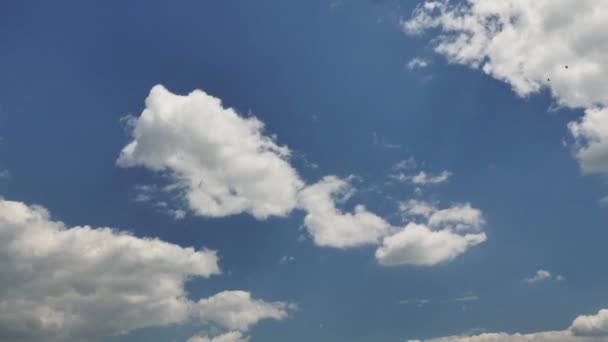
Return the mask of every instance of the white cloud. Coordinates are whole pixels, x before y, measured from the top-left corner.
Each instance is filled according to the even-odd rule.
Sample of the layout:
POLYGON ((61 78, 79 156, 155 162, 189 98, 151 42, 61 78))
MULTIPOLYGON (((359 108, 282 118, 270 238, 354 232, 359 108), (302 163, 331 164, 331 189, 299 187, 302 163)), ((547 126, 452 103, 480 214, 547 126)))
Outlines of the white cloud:
POLYGON ((407 200, 409 201, 400 202, 399 207, 400 212, 407 218, 411 216, 422 216, 428 218, 432 214, 438 210, 434 205, 424 201, 414 200, 407 200))
POLYGON ((405 220, 410 220, 416 217, 423 218, 425 222, 409 222, 404 228, 393 235, 385 237, 382 244, 376 251, 376 258, 381 265, 388 266, 406 265, 431 266, 450 261, 462 254, 472 247, 484 242, 488 237, 481 231, 485 222, 480 210, 473 208, 468 203, 453 206, 446 209, 439 209, 433 204, 427 202, 415 200, 410 200, 405 202, 401 202, 399 208, 405 220))
MULTIPOLYGON (((567 330, 557 331, 549 331, 525 334, 519 333, 484 333, 473 336, 454 336, 428 339, 423 342, 604 342, 608 339, 608 310, 601 310, 595 315, 577 317, 572 324, 567 330)), ((408 342, 422 342, 421 340, 408 340, 408 342)))
POLYGON ((575 335, 582 336, 601 336, 608 337, 608 309, 604 309, 599 311, 596 315, 584 316, 580 316, 575 319, 570 328, 570 329, 575 335))
POLYGON ((431 174, 421 170, 416 173, 412 172, 418 167, 418 163, 412 158, 403 160, 393 166, 392 170, 396 173, 388 175, 399 182, 404 183, 408 182, 418 186, 438 184, 447 182, 452 175, 452 171, 444 170, 436 174, 431 174))
POLYGON ((426 60, 421 58, 412 58, 407 64, 407 68, 410 70, 426 68, 429 64, 430 63, 426 60))
POLYGON ((423 171, 421 171, 417 174, 411 177, 411 182, 418 185, 435 184, 443 183, 447 181, 451 175, 451 172, 445 170, 437 175, 430 175, 423 171))
POLYGON ((532 276, 524 279, 525 282, 530 283, 536 283, 544 281, 553 279, 557 281, 565 281, 565 277, 563 275, 559 275, 553 276, 549 271, 541 269, 542 270, 537 270, 536 273, 532 276))
POLYGON ((214 323, 226 329, 238 331, 246 331, 253 325, 257 324, 260 320, 269 319, 281 320, 287 318, 288 314, 288 310, 296 308, 293 304, 282 302, 275 302, 271 303, 256 299, 252 299, 250 293, 242 291, 223 291, 211 297, 201 300, 196 304, 195 309, 202 320, 214 323))
POLYGON ((70 341, 91 340, 110 335, 122 334, 138 328, 150 326, 161 326, 185 322, 190 316, 190 302, 186 297, 184 283, 192 276, 208 277, 220 273, 217 256, 214 251, 185 248, 155 239, 138 238, 109 228, 94 228, 87 226, 67 227, 62 223, 51 219, 49 214, 43 207, 29 206, 19 202, 0 200, 0 323, 0 340, 55 341, 70 341))
POLYGON ((187 342, 248 342, 249 338, 243 335, 239 332, 228 332, 228 333, 214 337, 196 336, 189 338, 187 342))
POLYGON ((181 191, 189 209, 197 215, 219 217, 247 212, 261 219, 271 216, 285 216, 296 206, 298 191, 303 185, 297 173, 287 161, 291 151, 286 147, 277 145, 273 138, 263 134, 264 124, 255 117, 243 118, 232 109, 224 108, 220 100, 200 90, 196 90, 185 96, 174 95, 162 86, 156 85, 151 91, 146 101, 146 107, 139 117, 131 119, 132 131, 132 141, 123 149, 117 162, 122 167, 144 166, 152 170, 168 174, 173 189, 181 191))
POLYGON ((433 211, 428 220, 428 225, 434 229, 443 228, 449 228, 459 232, 472 231, 479 231, 485 222, 481 212, 479 209, 472 208, 470 204, 468 203, 458 205, 445 209, 433 211))
POLYGON ((349 196, 354 190, 346 181, 333 176, 326 176, 321 181, 302 190, 299 195, 300 206, 306 210, 305 224, 308 231, 317 245, 338 248, 347 248, 370 244, 377 244, 381 238, 390 232, 390 225, 380 217, 368 211, 361 205, 356 205, 353 213, 343 212, 335 207, 335 198, 349 196))
POLYGON ((382 246, 378 248, 375 255, 380 264, 386 266, 410 265, 421 266, 431 266, 450 261, 462 254, 470 248, 485 241, 486 237, 485 233, 470 234, 460 235, 448 229, 438 231, 434 231, 425 225, 413 223, 409 223, 403 230, 391 236, 384 238, 382 246))
POLYGON ((583 172, 590 174, 608 173, 608 109, 599 109, 595 108, 586 110, 585 115, 578 121, 569 123, 568 127, 576 140, 576 157, 579 161, 583 172))
POLYGON ((543 281, 548 279, 551 278, 551 274, 549 271, 543 270, 538 270, 532 277, 526 278, 525 277, 524 281, 530 283, 535 283, 543 281))
POLYGON ((449 62, 462 64, 483 70, 486 74, 510 84, 518 95, 525 96, 537 93, 542 89, 549 89, 559 105, 574 108, 586 108, 583 119, 570 123, 569 127, 577 142, 576 155, 585 173, 608 173, 608 113, 605 108, 608 104, 608 34, 604 24, 608 21, 608 2, 592 0, 513 0, 499 1, 477 0, 455 1, 441 0, 425 2, 417 7, 411 19, 403 22, 404 29, 411 34, 419 34, 429 29, 439 29, 440 35, 433 39, 435 50, 446 57, 449 62))

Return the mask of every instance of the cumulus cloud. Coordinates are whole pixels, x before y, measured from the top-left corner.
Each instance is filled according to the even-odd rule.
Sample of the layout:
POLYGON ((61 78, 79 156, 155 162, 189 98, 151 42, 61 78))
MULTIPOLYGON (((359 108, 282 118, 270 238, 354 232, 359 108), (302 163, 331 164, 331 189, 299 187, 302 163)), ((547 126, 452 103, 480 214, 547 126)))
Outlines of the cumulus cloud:
POLYGON ((184 284, 188 278, 196 276, 205 277, 220 273, 216 253, 209 250, 198 250, 182 247, 155 239, 140 238, 109 228, 93 228, 88 226, 66 227, 62 222, 54 221, 44 208, 6 200, 0 200, 0 318, 0 340, 55 341, 68 341, 90 340, 110 335, 122 334, 141 327, 169 325, 182 322, 190 318, 190 303, 186 296, 184 284))
POLYGON ((458 234, 449 229, 434 231, 425 225, 413 223, 409 223, 403 230, 391 236, 384 238, 382 245, 378 248, 375 255, 379 263, 384 266, 412 265, 419 266, 432 266, 444 262, 450 261, 462 254, 468 249, 485 241, 486 237, 485 233, 471 234, 458 234))
POLYGON ((240 331, 246 331, 253 325, 257 324, 260 320, 269 319, 282 320, 288 316, 288 311, 296 307, 292 304, 281 302, 275 302, 271 303, 260 300, 252 299, 250 293, 242 291, 224 291, 213 296, 199 301, 196 306, 198 313, 202 320, 212 322, 226 329, 240 331))
POLYGON ((604 27, 608 19, 608 3, 591 0, 540 0, 536 1, 516 0, 497 1, 477 0, 455 1, 446 0, 426 1, 417 7, 410 19, 402 23, 405 31, 410 34, 420 34, 430 29, 438 29, 439 35, 433 39, 435 51, 447 57, 449 62, 467 65, 511 85, 517 95, 526 96, 537 93, 543 89, 549 89, 559 105, 572 108, 586 108, 585 115, 578 121, 573 122, 568 126, 577 141, 575 153, 585 173, 608 173, 608 114, 605 109, 608 104, 608 34, 604 27))
POLYGON ((21 341, 90 341, 127 333, 138 328, 182 324, 192 321, 204 322, 233 330, 243 331, 263 319, 284 319, 293 305, 281 302, 268 303, 258 299, 252 299, 250 293, 241 291, 223 292, 195 303, 188 298, 184 285, 192 277, 208 277, 221 273, 216 252, 204 249, 185 248, 156 239, 136 237, 112 228, 93 228, 89 226, 66 227, 62 222, 52 220, 48 211, 42 207, 0 199, 0 322, 0 340, 21 341))
POLYGON ((264 124, 255 117, 244 118, 231 109, 223 106, 220 100, 200 90, 196 90, 185 96, 174 95, 161 85, 153 87, 146 101, 146 107, 139 117, 131 119, 132 141, 124 147, 117 161, 118 165, 125 167, 142 166, 165 174, 170 178, 171 188, 180 191, 189 209, 197 215, 219 217, 247 212, 260 219, 272 216, 286 216, 296 205, 298 190, 304 185, 288 160, 291 151, 286 147, 279 146, 272 137, 263 134, 264 124))
POLYGON ((468 249, 485 241, 487 237, 482 231, 484 221, 481 211, 472 207, 468 204, 463 204, 444 209, 439 209, 434 205, 423 201, 412 200, 400 203, 400 209, 405 220, 411 220, 417 217, 422 218, 422 222, 410 222, 401 230, 394 234, 384 238, 382 244, 377 250, 375 256, 380 264, 386 266, 408 265, 425 266, 431 266, 450 261, 467 251, 468 249))
POLYGON ((228 332, 228 333, 221 335, 213 337, 199 336, 194 336, 189 338, 187 342, 248 342, 249 338, 243 335, 239 332, 228 332))
POLYGON ((340 248, 345 248, 378 243, 379 239, 390 232, 390 225, 380 217, 370 212, 363 205, 357 205, 352 213, 339 210, 335 205, 336 197, 347 197, 353 192, 353 188, 345 180, 332 176, 327 176, 317 183, 306 188, 300 192, 299 197, 300 206, 306 210, 305 225, 317 245, 340 248))
POLYGON ((571 122, 568 126, 572 134, 576 141, 576 149, 575 154, 579 162, 584 173, 593 174, 597 174, 608 173, 608 109, 593 108, 586 110, 585 114, 579 121, 571 122))
POLYGON ((582 316, 577 317, 571 325, 570 329, 575 335, 582 336, 599 336, 608 337, 608 309, 601 309, 596 315, 582 316))
MULTIPOLYGON (((599 311, 596 315, 577 317, 568 329, 559 331, 549 331, 525 334, 521 333, 484 333, 473 336, 451 336, 424 340, 424 342, 604 342, 608 337, 608 310, 603 310, 599 311)), ((408 340, 408 342, 423 342, 420 340, 408 340)))

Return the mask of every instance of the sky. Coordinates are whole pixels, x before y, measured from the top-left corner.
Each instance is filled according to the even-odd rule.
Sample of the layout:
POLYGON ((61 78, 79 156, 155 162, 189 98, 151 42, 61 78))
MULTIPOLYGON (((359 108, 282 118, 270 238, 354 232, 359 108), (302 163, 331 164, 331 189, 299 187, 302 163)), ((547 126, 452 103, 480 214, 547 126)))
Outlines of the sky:
POLYGON ((0 2, 0 341, 371 342, 608 342, 608 275, 605 270, 605 242, 608 238, 608 32, 608 5, 594 0, 456 0, 160 1, 22 1, 0 2))

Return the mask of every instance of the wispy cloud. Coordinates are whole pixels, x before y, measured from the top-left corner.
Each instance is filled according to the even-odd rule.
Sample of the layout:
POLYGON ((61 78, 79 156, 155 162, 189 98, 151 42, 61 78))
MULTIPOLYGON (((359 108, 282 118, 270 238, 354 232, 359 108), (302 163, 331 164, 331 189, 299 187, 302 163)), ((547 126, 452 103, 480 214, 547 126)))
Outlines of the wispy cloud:
POLYGON ((557 275, 553 276, 550 271, 541 269, 536 271, 536 273, 532 276, 524 279, 524 282, 532 284, 533 283, 537 283, 553 279, 557 281, 565 281, 566 278, 562 275, 557 275))
POLYGON ((416 58, 411 59, 406 65, 406 67, 410 70, 420 69, 428 67, 430 63, 429 61, 421 58, 416 57, 416 58))

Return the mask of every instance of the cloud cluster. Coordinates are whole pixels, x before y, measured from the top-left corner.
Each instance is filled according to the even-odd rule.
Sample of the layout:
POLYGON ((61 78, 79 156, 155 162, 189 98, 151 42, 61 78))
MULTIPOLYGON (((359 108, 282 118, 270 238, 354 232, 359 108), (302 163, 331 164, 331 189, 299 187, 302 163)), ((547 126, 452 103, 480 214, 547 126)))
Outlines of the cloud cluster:
POLYGON ((224 292, 195 304, 188 297, 183 285, 191 277, 208 277, 219 274, 218 257, 214 251, 182 247, 156 239, 139 238, 111 228, 94 228, 87 226, 66 227, 62 222, 52 220, 47 210, 42 207, 1 199, 0 204, 0 326, 0 340, 21 341, 91 341, 107 336, 123 334, 142 327, 182 324, 197 318, 203 321, 225 325, 218 317, 233 317, 229 327, 248 327, 262 319, 283 319, 287 314, 285 304, 269 303, 251 299, 247 292, 237 292, 242 301, 241 305, 211 307, 204 304, 230 295, 234 292, 224 292))
MULTIPOLYGON (((580 316, 576 318, 568 329, 560 331, 549 331, 525 334, 519 333, 507 334, 509 333, 484 333, 473 336, 453 336, 429 339, 423 342, 601 342, 608 340, 608 310, 600 310, 597 314, 588 316, 580 316)), ((422 342, 421 340, 408 340, 408 342, 422 342)))
MULTIPOLYGON (((289 162, 290 149, 278 145, 275 138, 264 135, 262 121, 252 117, 244 118, 231 108, 224 108, 220 100, 198 89, 185 96, 176 95, 159 85, 152 89, 146 101, 146 107, 140 116, 130 118, 132 140, 122 151, 117 163, 125 167, 142 166, 166 175, 171 183, 163 189, 180 192, 190 211, 199 216, 224 216, 242 213, 248 213, 259 219, 275 216, 285 216, 296 208, 305 211, 304 225, 316 245, 342 249, 383 243, 376 255, 382 265, 402 264, 431 265, 452 259, 485 239, 484 234, 461 234, 470 226, 479 226, 484 222, 471 223, 465 208, 452 208, 458 212, 435 210, 426 228, 410 225, 403 229, 394 227, 379 216, 369 211, 362 205, 355 205, 351 211, 342 210, 338 206, 356 192, 347 179, 327 175, 315 184, 306 185, 289 162), (454 217, 460 212, 464 217, 454 217)), ((422 171, 406 177, 415 185, 436 184, 447 181, 451 173, 447 171, 433 176, 422 171)), ((403 171, 416 163, 412 159, 396 165, 395 171, 403 171)), ((166 210, 183 218, 182 208, 166 210)), ((149 201, 152 192, 148 191, 142 200, 149 201)))
POLYGON ((608 36, 605 25, 608 20, 608 3, 591 0, 540 0, 536 1, 516 0, 497 1, 477 0, 456 1, 446 0, 427 0, 418 6, 409 20, 403 21, 404 30, 410 34, 420 34, 431 29, 440 31, 433 39, 435 51, 447 57, 449 62, 462 64, 481 69, 484 73, 510 84, 518 95, 527 96, 549 88, 559 105, 572 108, 585 108, 585 114, 580 120, 570 123, 569 127, 576 140, 575 153, 583 171, 587 173, 608 173, 608 113, 605 108, 608 104, 608 36))

